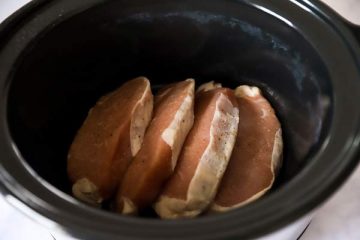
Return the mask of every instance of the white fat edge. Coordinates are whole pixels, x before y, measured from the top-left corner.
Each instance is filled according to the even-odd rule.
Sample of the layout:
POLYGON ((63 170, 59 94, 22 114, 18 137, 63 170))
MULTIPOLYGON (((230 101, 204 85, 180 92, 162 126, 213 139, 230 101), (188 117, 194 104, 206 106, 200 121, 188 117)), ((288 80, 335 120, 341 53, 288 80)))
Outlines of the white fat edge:
POLYGON ((185 212, 181 213, 184 216, 201 213, 212 201, 215 196, 218 187, 230 159, 235 142, 238 128, 239 118, 239 112, 238 108, 234 107, 227 97, 222 93, 216 103, 216 108, 210 130, 210 141, 201 158, 189 186, 186 203, 185 212), (223 125, 223 128, 219 128, 219 125, 223 125))
POLYGON ((215 83, 214 81, 210 81, 212 82, 205 83, 199 86, 197 89, 196 93, 201 92, 199 91, 203 91, 205 92, 215 89, 223 87, 221 83, 215 83))
POLYGON ((275 135, 273 148, 272 155, 272 162, 271 169, 274 177, 274 179, 277 174, 280 168, 282 163, 283 151, 283 144, 282 131, 281 126, 277 131, 275 135))
POLYGON ((195 84, 193 79, 188 79, 193 83, 188 87, 186 96, 183 101, 176 113, 173 120, 168 127, 164 130, 162 134, 162 138, 170 147, 172 151, 171 166, 173 171, 176 165, 179 154, 186 137, 193 125, 194 119, 194 110, 193 112, 194 104, 194 86, 195 84))
POLYGON ((145 132, 151 120, 153 109, 153 97, 150 86, 150 82, 146 78, 146 87, 144 92, 142 96, 138 101, 135 106, 132 112, 132 115, 130 127, 130 139, 131 151, 133 157, 140 149, 142 144, 145 132))
POLYGON ((261 91, 258 87, 245 85, 241 85, 235 89, 235 96, 239 98, 244 97, 255 97, 261 95, 261 91))
POLYGON ((80 200, 84 202, 88 203, 94 206, 100 206, 100 205, 103 200, 103 199, 100 194, 98 187, 91 181, 87 178, 81 178, 74 183, 72 187, 72 191, 74 196, 80 200))
POLYGON ((157 214, 163 219, 168 219, 187 218, 191 218, 195 217, 201 213, 202 212, 198 209, 190 209, 186 209, 188 202, 185 200, 174 198, 168 197, 164 195, 161 195, 156 202, 153 207, 157 214))
POLYGON ((127 215, 132 215, 136 214, 138 210, 134 203, 128 198, 124 197, 122 197, 123 207, 122 212, 120 213, 127 215))
POLYGON ((234 205, 230 206, 226 206, 226 207, 213 203, 210 211, 215 212, 224 212, 244 206, 258 199, 264 195, 264 194, 270 190, 275 180, 275 178, 277 170, 280 166, 282 158, 283 145, 281 128, 279 128, 276 133, 275 135, 273 148, 271 160, 271 165, 272 179, 268 186, 244 201, 234 205))

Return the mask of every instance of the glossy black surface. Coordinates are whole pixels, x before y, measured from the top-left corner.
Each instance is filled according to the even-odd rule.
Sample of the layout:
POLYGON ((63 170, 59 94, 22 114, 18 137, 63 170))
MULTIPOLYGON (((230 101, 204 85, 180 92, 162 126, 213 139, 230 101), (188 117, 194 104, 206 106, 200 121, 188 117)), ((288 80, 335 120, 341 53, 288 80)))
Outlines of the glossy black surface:
POLYGON ((351 27, 355 37, 357 38, 359 44, 360 46, 360 26, 358 25, 352 25, 351 23, 350 27, 351 27))
POLYGON ((72 235, 86 239, 126 239, 130 238, 177 239, 226 239, 252 238, 278 229, 306 214, 326 199, 346 178, 358 162, 360 114, 357 101, 360 97, 359 48, 348 27, 331 11, 318 2, 253 0, 245 1, 216 0, 200 1, 143 1, 60 0, 62 1, 35 1, 0 27, 0 105, 0 179, 6 193, 12 195, 40 214, 55 222, 72 235), (148 75, 155 87, 188 77, 195 77, 199 83, 211 80, 223 82, 225 86, 232 87, 245 83, 260 85, 276 109, 283 126, 286 147, 283 167, 276 190, 264 198, 241 209, 224 214, 183 221, 163 221, 119 216, 85 206, 63 193, 70 191, 65 170, 67 150, 76 130, 97 98, 120 85, 123 81, 139 75, 148 75))

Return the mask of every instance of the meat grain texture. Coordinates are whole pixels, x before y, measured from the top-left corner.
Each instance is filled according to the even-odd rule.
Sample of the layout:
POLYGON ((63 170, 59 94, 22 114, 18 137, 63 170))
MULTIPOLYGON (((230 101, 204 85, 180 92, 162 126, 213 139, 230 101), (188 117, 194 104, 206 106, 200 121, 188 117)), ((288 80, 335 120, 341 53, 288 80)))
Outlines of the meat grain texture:
POLYGON ((111 197, 115 192, 132 158, 139 150, 142 143, 145 131, 151 119, 153 107, 153 96, 151 92, 150 83, 148 79, 144 77, 140 77, 129 81, 113 92, 101 98, 89 112, 87 117, 83 124, 77 133, 69 151, 67 169, 68 175, 73 184, 72 190, 75 197, 90 204, 99 205, 102 201, 111 197))
POLYGON ((194 125, 187 138, 180 156, 175 172, 165 186, 160 196, 154 206, 154 208, 160 217, 170 219, 191 217, 195 217, 205 210, 212 201, 217 191, 219 183, 224 173, 231 155, 235 142, 239 119, 236 99, 232 90, 223 88, 216 84, 208 84, 201 88, 196 95, 195 110, 195 120, 194 125))
POLYGON ((125 175, 123 181, 116 198, 116 205, 117 211, 123 214, 135 214, 140 210, 152 204, 161 190, 165 182, 173 172, 176 165, 179 154, 187 135, 193 124, 194 118, 193 112, 194 102, 194 88, 195 84, 192 78, 187 80, 173 84, 161 90, 155 98, 154 111, 153 118, 145 135, 142 147, 138 153, 134 158, 125 175))
POLYGON ((268 101, 263 97, 259 88, 244 85, 237 88, 235 91, 239 108, 239 123, 238 132, 234 149, 227 169, 223 178, 216 197, 211 207, 211 211, 216 212, 222 212, 243 206, 258 199, 262 196, 272 187, 277 173, 281 164, 283 148, 282 133, 280 123, 273 109, 268 101))

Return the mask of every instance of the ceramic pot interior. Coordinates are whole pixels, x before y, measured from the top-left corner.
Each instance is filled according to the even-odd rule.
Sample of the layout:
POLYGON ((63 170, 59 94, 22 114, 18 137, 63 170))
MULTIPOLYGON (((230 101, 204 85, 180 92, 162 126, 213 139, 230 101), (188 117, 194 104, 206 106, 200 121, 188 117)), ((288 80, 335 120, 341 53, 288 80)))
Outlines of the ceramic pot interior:
POLYGON ((66 172, 66 159, 68 150, 74 136, 84 120, 88 111, 95 103, 99 97, 113 90, 129 79, 142 75, 150 78, 154 93, 161 86, 190 77, 195 78, 197 85, 212 80, 220 82, 225 86, 233 88, 241 84, 258 85, 273 105, 282 124, 285 146, 283 164, 275 189, 276 190, 299 173, 308 162, 308 156, 317 150, 326 136, 331 121, 332 91, 327 70, 315 50, 299 33, 285 23, 257 9, 245 5, 241 8, 234 9, 217 1, 206 4, 201 1, 195 2, 188 8, 175 1, 166 1, 156 4, 151 4, 146 2, 125 4, 121 1, 112 1, 75 15, 49 28, 35 39, 23 54, 16 65, 10 89, 8 115, 12 137, 28 164, 44 179, 66 193, 70 193, 70 185, 66 172))

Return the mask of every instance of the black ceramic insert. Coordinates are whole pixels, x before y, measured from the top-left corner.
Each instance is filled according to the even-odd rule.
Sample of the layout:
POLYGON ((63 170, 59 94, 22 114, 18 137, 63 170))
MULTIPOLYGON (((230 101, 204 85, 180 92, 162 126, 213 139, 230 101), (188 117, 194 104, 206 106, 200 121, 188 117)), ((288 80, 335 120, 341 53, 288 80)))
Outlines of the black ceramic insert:
POLYGON ((244 5, 235 11, 227 6, 216 2, 211 2, 204 8, 203 4, 194 3, 186 7, 185 3, 151 4, 131 5, 124 9, 123 2, 115 2, 91 9, 56 25, 34 40, 17 64, 9 96, 9 117, 10 127, 14 139, 24 157, 40 176, 65 192, 69 192, 69 184, 66 174, 66 158, 68 149, 77 130, 81 125, 89 110, 99 97, 118 87, 127 80, 141 75, 148 76, 154 88, 191 77, 199 84, 213 80, 233 88, 242 84, 258 85, 275 107, 282 124, 284 133, 285 151, 281 182, 286 182, 298 173, 306 163, 309 151, 318 149, 321 133, 328 131, 332 102, 332 87, 328 81, 329 75, 318 54, 299 32, 277 19, 252 7, 244 5))

